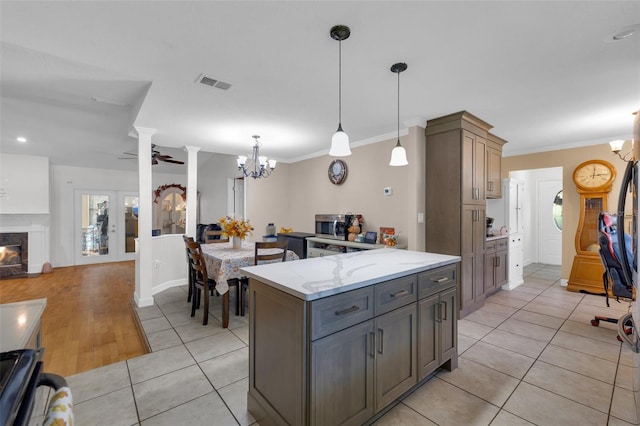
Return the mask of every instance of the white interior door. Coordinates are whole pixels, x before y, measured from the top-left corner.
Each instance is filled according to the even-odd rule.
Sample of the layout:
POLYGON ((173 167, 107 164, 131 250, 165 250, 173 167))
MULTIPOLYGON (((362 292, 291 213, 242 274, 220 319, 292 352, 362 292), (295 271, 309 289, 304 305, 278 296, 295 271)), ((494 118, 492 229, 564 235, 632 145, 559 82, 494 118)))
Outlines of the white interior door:
POLYGON ((562 191, 562 180, 538 181, 537 207, 538 239, 538 262, 553 265, 561 265, 562 253, 562 221, 554 220, 554 202, 557 198, 558 194, 562 191))
POLYGON ((85 264, 109 262, 135 259, 135 249, 134 240, 137 236, 137 214, 138 198, 136 193, 103 190, 75 190, 74 224, 75 230, 75 256, 76 264, 85 264))

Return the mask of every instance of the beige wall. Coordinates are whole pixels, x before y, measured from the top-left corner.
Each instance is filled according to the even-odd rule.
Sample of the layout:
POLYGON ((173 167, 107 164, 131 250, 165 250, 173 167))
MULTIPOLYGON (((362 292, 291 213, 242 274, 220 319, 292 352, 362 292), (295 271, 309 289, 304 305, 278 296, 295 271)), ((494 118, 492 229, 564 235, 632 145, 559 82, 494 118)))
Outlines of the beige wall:
MULTIPOLYGON (((571 268, 575 254, 575 234, 577 229, 579 217, 580 198, 572 178, 574 169, 583 162, 594 159, 599 159, 607 161, 615 167, 617 174, 608 201, 608 211, 616 212, 619 190, 625 169, 626 163, 612 154, 607 141, 599 145, 509 157, 504 157, 502 161, 502 177, 509 177, 509 171, 534 169, 550 167, 563 167, 563 225, 562 248, 562 267, 561 278, 569 279, 571 268)), ((629 142, 624 147, 629 150, 629 142)))
POLYGON ((333 185, 328 178, 328 166, 334 158, 327 155, 290 164, 279 165, 275 173, 267 179, 250 180, 247 184, 247 215, 256 229, 253 239, 260 239, 268 222, 274 222, 278 230, 283 226, 297 231, 314 233, 314 215, 318 213, 361 213, 365 220, 365 230, 379 232, 380 226, 393 227, 400 236, 399 244, 418 250, 424 250, 424 226, 417 223, 417 213, 424 211, 423 183, 424 179, 424 128, 411 127, 407 136, 401 137, 401 143, 407 150, 409 165, 404 167, 392 167, 388 165, 391 151, 396 142, 396 138, 351 149, 353 155, 343 158, 348 168, 348 177, 342 185, 333 185), (394 193, 390 196, 385 196, 382 190, 390 186, 394 193))

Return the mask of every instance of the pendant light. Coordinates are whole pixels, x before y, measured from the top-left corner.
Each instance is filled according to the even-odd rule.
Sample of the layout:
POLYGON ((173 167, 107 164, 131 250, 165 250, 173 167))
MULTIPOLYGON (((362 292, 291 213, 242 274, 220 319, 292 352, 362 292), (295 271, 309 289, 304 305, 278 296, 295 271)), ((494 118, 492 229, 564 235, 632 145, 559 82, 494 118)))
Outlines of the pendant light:
POLYGON ((389 165, 392 166, 403 166, 408 165, 405 148, 401 146, 399 138, 400 136, 400 73, 407 69, 407 63, 397 63, 391 66, 390 70, 398 75, 398 118, 397 122, 398 124, 397 143, 395 147, 393 148, 389 165))
POLYGON ((349 145, 349 136, 343 131, 341 123, 341 42, 350 36, 350 30, 347 26, 341 25, 336 25, 330 29, 330 35, 332 39, 339 41, 339 124, 336 133, 332 136, 331 147, 329 153, 330 156, 342 157, 351 155, 351 151, 349 145))

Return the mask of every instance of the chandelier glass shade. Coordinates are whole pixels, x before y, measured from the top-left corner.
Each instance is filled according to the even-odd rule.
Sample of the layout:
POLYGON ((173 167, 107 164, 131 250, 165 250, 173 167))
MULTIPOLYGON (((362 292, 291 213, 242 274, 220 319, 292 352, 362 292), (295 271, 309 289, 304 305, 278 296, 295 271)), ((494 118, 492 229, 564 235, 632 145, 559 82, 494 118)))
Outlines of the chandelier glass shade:
POLYGON ((349 27, 342 25, 337 25, 331 28, 330 33, 331 38, 339 42, 339 122, 337 130, 332 137, 329 155, 338 157, 349 156, 352 154, 349 146, 349 138, 342 128, 341 121, 341 42, 350 36, 350 31, 349 27))
POLYGON ((407 63, 396 63, 389 69, 393 72, 398 74, 398 102, 397 137, 397 141, 396 145, 393 149, 391 154, 391 158, 389 164, 391 166, 403 166, 408 165, 407 157, 405 148, 401 145, 399 137, 400 137, 400 73, 407 69, 407 63))
POLYGON ((276 160, 268 160, 266 156, 261 156, 259 150, 261 145, 258 140, 260 136, 254 134, 255 143, 252 150, 252 154, 251 158, 244 156, 239 156, 237 162, 238 170, 246 177, 251 177, 255 179, 260 178, 267 178, 276 169, 276 160))

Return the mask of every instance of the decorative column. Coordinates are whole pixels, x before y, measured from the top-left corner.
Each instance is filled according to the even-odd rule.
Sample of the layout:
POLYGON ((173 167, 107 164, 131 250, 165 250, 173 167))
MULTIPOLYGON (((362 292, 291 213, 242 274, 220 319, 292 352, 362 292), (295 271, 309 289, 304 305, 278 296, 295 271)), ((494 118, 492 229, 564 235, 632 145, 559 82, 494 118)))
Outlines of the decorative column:
POLYGON ((197 175, 198 171, 197 154, 201 147, 185 146, 184 149, 188 153, 187 166, 187 179, 186 222, 185 231, 186 235, 196 238, 197 224, 197 175))
POLYGON ((152 184, 152 163, 151 154, 152 150, 151 141, 152 135, 156 133, 156 129, 135 126, 138 136, 139 205, 138 216, 138 243, 136 257, 136 277, 134 299, 138 307, 149 306, 154 304, 152 292, 153 257, 152 242, 152 218, 153 206, 152 195, 153 191, 152 184))

